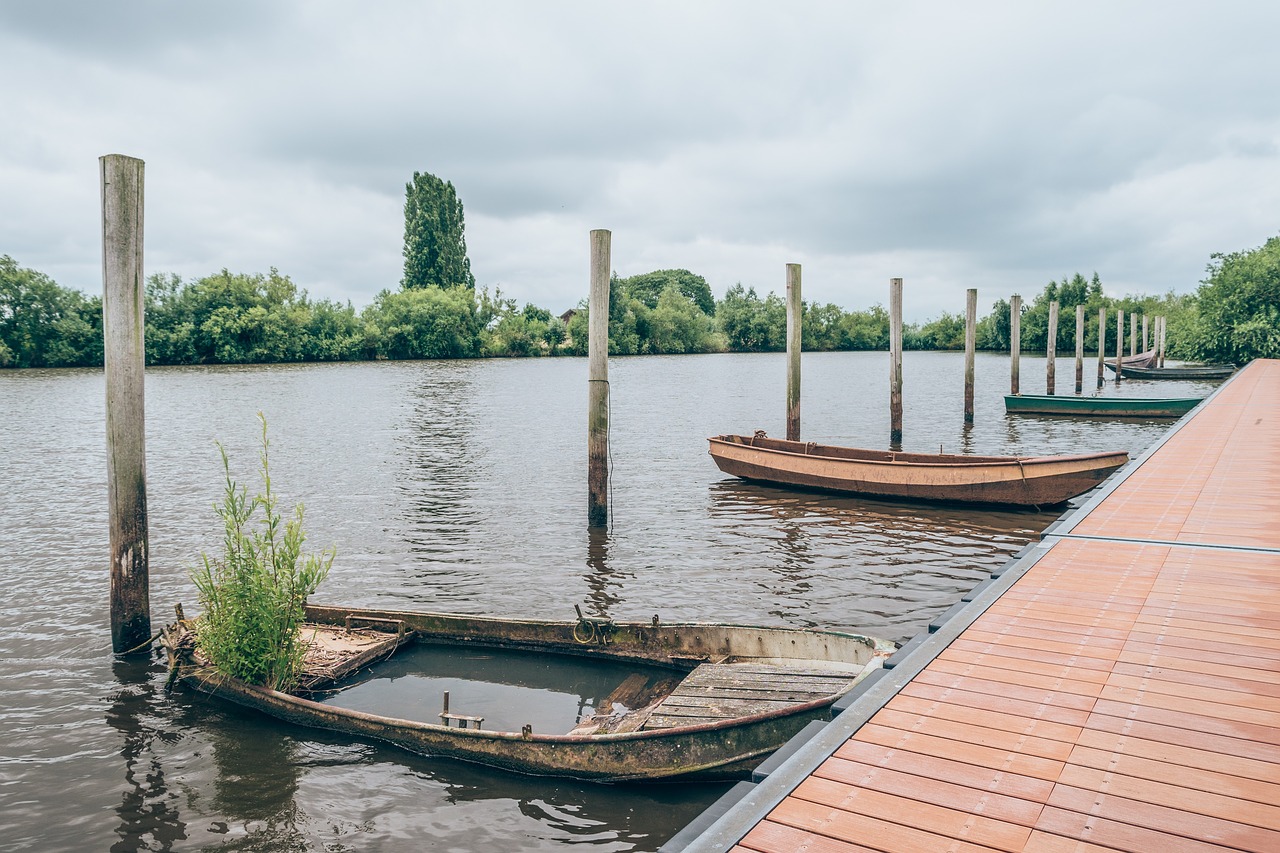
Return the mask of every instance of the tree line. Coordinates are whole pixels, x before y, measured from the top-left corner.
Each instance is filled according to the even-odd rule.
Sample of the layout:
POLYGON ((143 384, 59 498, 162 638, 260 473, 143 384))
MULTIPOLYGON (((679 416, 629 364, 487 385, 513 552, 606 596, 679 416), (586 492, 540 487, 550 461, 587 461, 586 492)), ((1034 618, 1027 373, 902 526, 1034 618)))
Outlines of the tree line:
MULTIPOLYGON (((463 207, 452 184, 427 173, 415 173, 405 189, 404 275, 398 289, 383 289, 367 307, 313 298, 273 267, 267 274, 221 272, 185 281, 175 274, 153 274, 146 281, 146 354, 149 365, 172 365, 579 355, 587 352, 587 300, 563 315, 477 287, 466 252, 463 207)), ((1107 298, 1097 272, 1087 279, 1079 273, 1047 284, 1023 305, 1020 342, 1024 351, 1045 352, 1050 302, 1059 302, 1058 352, 1074 351, 1074 307, 1085 305, 1086 350, 1097 351, 1097 309, 1167 317, 1168 352, 1172 358, 1242 364, 1256 357, 1280 357, 1280 236, 1255 249, 1213 256, 1197 293, 1107 298)), ((782 297, 736 283, 717 301, 704 277, 683 269, 667 269, 626 277, 613 274, 610 292, 609 351, 616 355, 784 351, 787 314, 782 297)), ((4 254, 0 259, 0 368, 100 366, 103 358, 101 298, 66 288, 4 254)), ((887 350, 890 318, 881 304, 851 312, 833 304, 804 303, 801 342, 805 350, 887 350)), ((964 346, 964 314, 946 312, 930 322, 904 325, 905 349, 958 350, 964 346)), ((977 324, 977 347, 1007 352, 1010 340, 1010 303, 1000 298, 977 324)), ((1113 319, 1106 334, 1110 348, 1115 342, 1113 319)))

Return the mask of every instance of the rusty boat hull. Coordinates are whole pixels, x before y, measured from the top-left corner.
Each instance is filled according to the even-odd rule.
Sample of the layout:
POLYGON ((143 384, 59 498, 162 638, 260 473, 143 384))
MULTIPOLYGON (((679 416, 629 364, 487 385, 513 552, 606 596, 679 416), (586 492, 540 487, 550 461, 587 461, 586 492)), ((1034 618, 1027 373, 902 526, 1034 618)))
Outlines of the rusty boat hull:
POLYGON ((904 453, 833 446, 756 436, 720 435, 709 439, 711 456, 722 472, 748 480, 790 487, 844 493, 881 499, 1017 506, 1052 506, 1092 489, 1129 460, 1126 451, 1043 457, 983 456, 904 453))
POLYGON ((288 723, 390 743, 418 754, 453 758, 527 774, 561 776, 604 782, 741 778, 814 719, 829 719, 831 704, 873 670, 897 647, 892 642, 843 632, 692 623, 620 622, 598 619, 557 622, 312 605, 306 610, 309 625, 382 627, 401 639, 387 640, 389 647, 412 641, 469 648, 504 649, 536 655, 570 655, 671 669, 679 686, 636 714, 644 719, 634 730, 608 730, 600 718, 583 719, 570 733, 511 732, 395 718, 333 706, 302 696, 250 685, 188 660, 174 661, 181 682, 196 690, 261 712, 288 723), (755 678, 765 698, 742 699, 743 678, 755 678), (713 671, 699 682, 703 670, 713 671))

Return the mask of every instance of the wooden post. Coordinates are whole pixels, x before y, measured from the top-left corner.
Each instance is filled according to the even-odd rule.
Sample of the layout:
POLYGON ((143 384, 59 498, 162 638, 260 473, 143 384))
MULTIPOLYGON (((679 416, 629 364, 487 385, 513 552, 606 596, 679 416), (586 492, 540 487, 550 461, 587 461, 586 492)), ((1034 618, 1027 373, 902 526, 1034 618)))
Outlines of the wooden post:
POLYGON ((1104 364, 1105 360, 1106 338, 1106 311, 1105 307, 1099 308, 1098 323, 1098 340, 1097 344, 1098 348, 1097 367, 1097 389, 1101 389, 1104 385, 1105 375, 1104 364))
POLYGON ((1019 385, 1021 296, 1016 294, 1011 297, 1010 306, 1010 349, 1011 357, 1010 370, 1011 388, 1010 393, 1017 396, 1020 392, 1019 385))
POLYGON ((975 372, 977 295, 977 288, 969 288, 966 294, 965 358, 964 391, 964 424, 970 424, 974 423, 974 394, 975 372))
POLYGON ((1123 309, 1117 309, 1117 335, 1115 365, 1115 381, 1118 385, 1122 380, 1122 364, 1123 352, 1124 330, 1123 323, 1124 313, 1123 309))
POLYGON ((1047 355, 1046 376, 1047 395, 1054 395, 1056 388, 1056 342, 1058 322, 1059 305, 1058 301, 1052 300, 1049 306, 1049 310, 1046 351, 1047 355))
POLYGON ((787 391, 786 436, 789 441, 800 441, 802 322, 801 270, 800 264, 786 264, 786 302, 787 316, 786 335, 787 357, 787 391))
POLYGON ((1083 384, 1084 340, 1085 335, 1084 316, 1084 305, 1079 303, 1076 307, 1076 334, 1075 339, 1076 343, 1075 364, 1075 394, 1079 396, 1082 392, 1083 384))
POLYGON ((1149 348, 1148 345, 1148 316, 1144 313, 1141 324, 1142 340, 1141 352, 1147 352, 1149 348))
POLYGON ((1167 331, 1167 317, 1162 315, 1159 319, 1159 342, 1158 346, 1159 350, 1158 363, 1158 367, 1164 367, 1165 363, 1167 339, 1166 335, 1167 331))
POLYGON ((589 353, 588 474, 588 519, 590 527, 603 527, 608 525, 608 497, 609 483, 608 460, 609 424, 608 338, 611 260, 611 231, 602 229, 590 231, 589 353))
POLYGON ((1138 355, 1137 343, 1138 345, 1137 328, 1137 315, 1131 312, 1129 316, 1130 326, 1130 356, 1138 355))
POLYGON ((901 443, 902 433, 902 301, 903 278, 890 278, 890 374, 891 444, 901 443))
POLYGON ((147 651, 152 633, 149 608, 149 555, 145 457, 145 409, 144 400, 145 346, 143 242, 144 202, 144 161, 121 155, 107 155, 100 158, 103 235, 103 317, 110 558, 110 615, 113 652, 147 651))

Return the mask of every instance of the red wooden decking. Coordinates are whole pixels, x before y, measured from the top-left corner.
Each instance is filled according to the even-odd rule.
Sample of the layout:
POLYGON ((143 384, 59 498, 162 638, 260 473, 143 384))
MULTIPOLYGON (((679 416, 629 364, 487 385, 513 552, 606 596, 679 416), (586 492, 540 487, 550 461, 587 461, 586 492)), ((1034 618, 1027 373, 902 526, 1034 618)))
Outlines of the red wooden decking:
POLYGON ((833 853, 864 851, 1280 851, 1280 361, 1251 364, 1082 519, 1066 529, 1034 565, 741 838, 734 851, 833 853))

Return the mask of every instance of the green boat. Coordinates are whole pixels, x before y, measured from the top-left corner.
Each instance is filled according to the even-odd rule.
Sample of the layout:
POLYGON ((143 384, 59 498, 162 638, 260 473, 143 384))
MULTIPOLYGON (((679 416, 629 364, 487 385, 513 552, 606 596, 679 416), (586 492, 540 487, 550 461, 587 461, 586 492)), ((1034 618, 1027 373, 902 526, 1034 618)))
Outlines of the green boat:
POLYGON ((1204 398, 1150 398, 1049 395, 1005 395, 1006 411, 1011 414, 1027 414, 1084 417, 1110 417, 1153 418, 1180 417, 1193 409, 1204 398))

